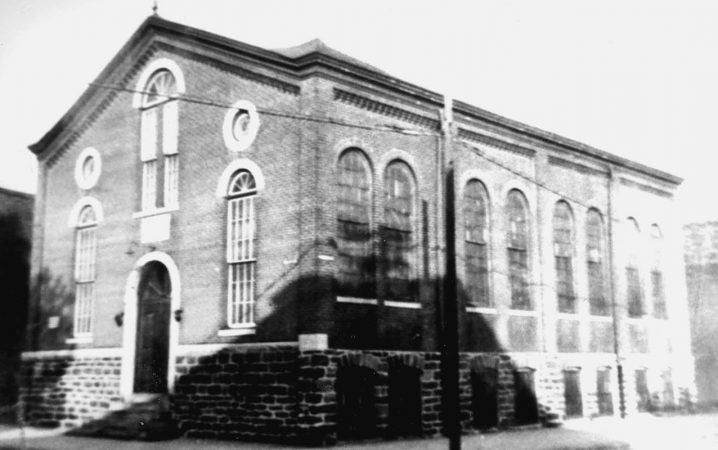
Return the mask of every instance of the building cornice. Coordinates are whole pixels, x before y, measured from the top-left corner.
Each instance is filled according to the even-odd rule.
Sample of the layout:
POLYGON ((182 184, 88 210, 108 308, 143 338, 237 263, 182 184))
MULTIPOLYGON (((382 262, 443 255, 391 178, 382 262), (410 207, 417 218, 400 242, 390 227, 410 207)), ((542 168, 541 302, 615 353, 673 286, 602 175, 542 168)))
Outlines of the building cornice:
MULTIPOLYGON (((28 146, 40 159, 67 127, 78 123, 78 118, 88 103, 99 94, 100 85, 106 82, 120 65, 136 50, 155 36, 165 36, 196 48, 207 48, 220 55, 225 55, 230 59, 239 58, 281 73, 286 76, 299 80, 315 76, 332 75, 348 82, 360 81, 381 91, 403 97, 424 107, 439 109, 443 107, 443 96, 353 61, 349 58, 343 59, 317 50, 294 58, 286 56, 277 51, 268 50, 205 31, 165 20, 153 15, 145 20, 128 41, 63 117, 36 143, 28 146)), ((681 184, 682 178, 612 154, 596 148, 501 116, 460 101, 454 101, 453 106, 455 116, 461 116, 473 125, 494 127, 499 130, 555 148, 580 154, 605 164, 623 167, 658 180, 674 185, 681 184)), ((275 87, 283 88, 291 92, 295 90, 290 83, 278 81, 275 87)))

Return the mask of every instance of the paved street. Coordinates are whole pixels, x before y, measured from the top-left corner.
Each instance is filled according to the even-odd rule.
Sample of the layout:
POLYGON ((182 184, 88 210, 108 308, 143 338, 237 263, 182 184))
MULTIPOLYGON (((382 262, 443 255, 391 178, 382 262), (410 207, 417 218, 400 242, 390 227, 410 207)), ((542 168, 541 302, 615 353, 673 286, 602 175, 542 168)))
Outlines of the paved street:
MULTIPOLYGON (((680 449, 689 450, 718 448, 718 413, 687 416, 659 417, 647 415, 641 415, 625 420, 610 418, 570 420, 562 428, 550 429, 544 428, 467 436, 463 437, 463 449, 517 450, 580 449, 680 449)), ((285 446, 253 443, 183 439, 160 442, 125 441, 64 436, 53 430, 27 429, 23 440, 18 429, 0 425, 0 450, 19 449, 37 450, 42 449, 74 449, 79 450, 102 449, 133 450, 158 449, 199 449, 210 450, 233 449, 263 449, 292 448, 285 446)), ((428 440, 380 441, 338 445, 334 448, 363 450, 386 449, 414 450, 423 449, 436 450, 448 448, 447 439, 428 440)))

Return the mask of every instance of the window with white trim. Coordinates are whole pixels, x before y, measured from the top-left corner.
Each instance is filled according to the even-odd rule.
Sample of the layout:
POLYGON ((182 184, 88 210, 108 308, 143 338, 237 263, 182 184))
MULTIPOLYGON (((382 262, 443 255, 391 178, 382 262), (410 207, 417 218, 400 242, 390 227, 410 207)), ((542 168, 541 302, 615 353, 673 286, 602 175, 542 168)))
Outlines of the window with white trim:
POLYGON ((640 317, 644 315, 643 300, 643 296, 638 266, 639 261, 639 253, 638 249, 640 240, 640 229, 638 223, 633 217, 629 217, 625 225, 626 243, 628 250, 628 255, 626 269, 626 286, 628 313, 629 317, 640 317))
POLYGON ((371 171, 367 158, 361 150, 354 148, 344 151, 338 161, 337 191, 337 295, 361 298, 375 298, 375 271, 373 253, 371 226, 371 171))
POLYGON ((75 265, 74 270, 75 292, 75 302, 73 332, 75 337, 84 337, 92 335, 92 319, 94 300, 96 269, 96 243, 97 215, 92 206, 87 205, 82 208, 78 217, 75 234, 75 265))
POLYGON ((509 191, 507 202, 507 215, 508 223, 507 248, 509 272, 509 281, 511 292, 511 308, 519 310, 529 310, 533 309, 529 291, 528 232, 528 225, 527 202, 522 192, 516 189, 509 191))
POLYGON ((665 297, 662 265, 663 253, 663 237, 660 228, 657 224, 652 224, 651 229, 652 265, 651 276, 651 285, 653 301, 653 313, 654 317, 662 319, 667 318, 666 303, 665 297))
POLYGON ((483 184, 479 181, 474 179, 465 184, 463 196, 463 208, 465 239, 464 245, 465 251, 465 281, 468 306, 491 307, 491 301, 489 293, 488 261, 488 204, 486 190, 483 184))
POLYGON ((228 293, 227 305, 228 327, 235 328, 253 326, 256 290, 256 252, 255 247, 256 231, 255 201, 257 194, 256 180, 248 170, 240 170, 234 174, 230 181, 227 193, 227 242, 228 293))
POLYGON ((558 304, 558 311, 564 313, 576 313, 576 298, 574 288, 573 266, 574 240, 574 230, 573 215, 567 202, 560 200, 555 204, 553 216, 553 230, 554 258, 556 274, 556 289, 558 304))
POLYGON ((586 242, 587 262, 589 305, 590 315, 607 316, 611 313, 606 297, 605 288, 605 281, 603 261, 604 257, 604 233, 603 220, 599 211, 595 209, 591 209, 587 212, 586 221, 586 242))
POLYGON ((144 95, 142 100, 141 135, 142 185, 141 210, 145 212, 161 208, 172 208, 178 206, 179 165, 178 154, 178 113, 177 86, 173 75, 168 69, 161 69, 153 73, 144 89, 144 95))
POLYGON ((386 299, 402 301, 414 301, 414 286, 416 282, 413 266, 414 262, 414 246, 413 225, 415 210, 415 186, 411 170, 407 164, 402 161, 397 160, 390 163, 385 169, 384 186, 385 195, 384 204, 384 223, 381 232, 385 288, 386 299))

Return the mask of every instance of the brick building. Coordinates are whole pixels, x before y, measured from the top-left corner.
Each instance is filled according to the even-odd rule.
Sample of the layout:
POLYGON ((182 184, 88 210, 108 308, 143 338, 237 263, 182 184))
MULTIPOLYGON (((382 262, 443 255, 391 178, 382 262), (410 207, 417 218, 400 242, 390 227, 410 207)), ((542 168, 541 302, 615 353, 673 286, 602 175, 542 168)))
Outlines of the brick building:
POLYGON ((17 412, 12 407, 16 404, 18 396, 18 385, 16 377, 20 367, 20 356, 23 349, 27 311, 29 300, 30 246, 32 231, 33 196, 26 193, 0 188, 0 284, 4 287, 0 296, 0 421, 14 421, 17 412))
POLYGON ((459 312, 461 418, 464 429, 508 426, 572 416, 628 413, 689 398, 693 387, 679 228, 670 215, 677 177, 456 101, 449 109, 441 95, 402 81, 315 41, 289 49, 266 50, 150 16, 69 111, 32 149, 41 165, 32 269, 43 276, 42 300, 35 305, 34 349, 23 355, 27 419, 41 425, 84 426, 153 403, 187 435, 268 440, 295 439, 318 442, 376 436, 435 435, 442 429, 441 345, 445 254, 443 163, 453 159, 459 312))
POLYGON ((695 376, 698 402, 704 404, 718 405, 718 349, 716 345, 718 341, 718 274, 718 221, 688 224, 684 227, 685 239, 685 257, 688 300, 690 316, 692 347, 695 358, 695 376))

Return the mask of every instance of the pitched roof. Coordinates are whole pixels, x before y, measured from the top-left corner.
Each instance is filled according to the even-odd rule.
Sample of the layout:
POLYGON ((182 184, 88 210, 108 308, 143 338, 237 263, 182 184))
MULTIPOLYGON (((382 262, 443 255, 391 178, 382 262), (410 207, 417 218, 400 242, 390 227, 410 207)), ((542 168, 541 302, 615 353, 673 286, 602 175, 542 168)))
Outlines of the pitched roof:
MULTIPOLYGON (((104 90, 101 86, 112 74, 136 50, 149 42, 153 35, 160 35, 198 47, 204 46, 238 58, 243 58, 281 70, 285 74, 299 78, 312 75, 313 70, 330 71, 361 80, 407 97, 414 101, 439 108, 443 106, 443 95, 396 78, 377 68, 329 47, 318 38, 294 47, 270 50, 248 44, 202 30, 166 20, 154 15, 146 19, 80 97, 51 129, 37 142, 28 148, 40 158, 55 140, 83 119, 83 110, 104 90)), ((455 101, 453 105, 454 111, 496 127, 597 159, 607 163, 629 168, 668 183, 676 185, 682 182, 681 178, 593 147, 493 113, 463 102, 455 101)))

